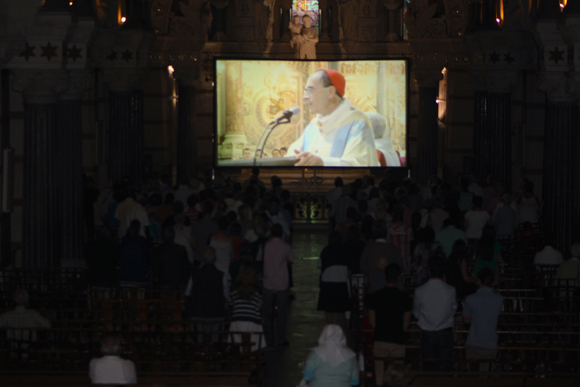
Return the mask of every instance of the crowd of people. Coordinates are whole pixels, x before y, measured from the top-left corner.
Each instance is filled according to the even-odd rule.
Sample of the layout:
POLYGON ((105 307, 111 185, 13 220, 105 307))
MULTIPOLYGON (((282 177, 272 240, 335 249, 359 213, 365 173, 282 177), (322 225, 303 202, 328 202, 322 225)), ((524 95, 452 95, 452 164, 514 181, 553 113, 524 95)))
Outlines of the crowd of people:
MULTIPOLYGON (((439 360, 432 365, 442 371, 451 370, 453 354, 453 326, 459 311, 471 327, 466 344, 466 359, 494 360, 497 348, 497 323, 503 301, 492 289, 501 279, 501 241, 507 238, 521 239, 526 244, 538 235, 530 231, 539 221, 541 203, 533 193, 533 184, 526 180, 513 195, 503 191, 501 185, 490 181, 482 188, 474 178, 462 177, 457 186, 433 177, 424 188, 410 180, 398 181, 383 179, 377 186, 372 175, 347 184, 338 176, 327 196, 330 229, 327 246, 320 252, 320 290, 317 309, 325 313, 327 325, 306 362, 303 382, 312 385, 357 385, 358 370, 353 351, 346 346, 347 314, 352 308, 350 279, 353 274, 364 275, 368 324, 374 331, 374 355, 378 358, 404 359, 407 330, 413 315, 421 332, 421 358, 439 360), (404 277, 410 278, 415 288, 413 298, 404 289, 404 277)), ((259 170, 254 169, 249 180, 237 182, 226 176, 188 180, 172 187, 165 178, 151 180, 143 188, 130 184, 110 186, 94 196, 101 216, 87 250, 88 278, 93 285, 120 285, 175 287, 186 296, 184 315, 194 319, 198 332, 223 330, 227 321, 232 332, 255 333, 253 350, 289 345, 286 335, 288 305, 292 298, 292 264, 296 259, 292 246, 294 205, 280 178, 273 175, 268 186, 259 179, 259 170)), ((579 278, 580 245, 574 244, 566 262, 553 245, 553 236, 545 233, 545 248, 536 254, 534 265, 561 265, 557 275, 561 278, 579 278)), ((134 379, 134 365, 118 360, 119 341, 109 336, 102 343, 103 359, 91 363, 91 377, 112 367, 134 379)), ((33 327, 49 327, 51 323, 26 308, 28 294, 18 293, 15 297, 16 310, 0 316, 0 326, 9 327, 15 313, 26 313, 33 327)), ((375 363, 376 384, 390 383, 384 375, 397 373, 393 364, 386 373, 381 360, 375 363)))

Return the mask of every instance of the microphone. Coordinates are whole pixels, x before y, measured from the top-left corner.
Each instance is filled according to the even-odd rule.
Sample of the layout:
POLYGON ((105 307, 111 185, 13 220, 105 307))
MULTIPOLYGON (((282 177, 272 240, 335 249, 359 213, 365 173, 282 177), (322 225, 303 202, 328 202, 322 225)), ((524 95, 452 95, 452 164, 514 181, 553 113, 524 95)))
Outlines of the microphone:
POLYGON ((296 107, 292 107, 291 109, 284 111, 282 115, 279 117, 273 120, 268 124, 270 125, 275 123, 279 123, 283 120, 287 120, 289 121, 292 116, 297 115, 300 113, 300 108, 296 107))
POLYGON ((256 166, 256 154, 259 149, 260 152, 260 158, 262 158, 263 151, 270 135, 277 126, 281 124, 285 124, 290 122, 291 117, 300 113, 300 108, 296 107, 292 107, 291 109, 284 111, 281 116, 273 120, 267 125, 262 134, 258 142, 256 147, 256 151, 254 154, 254 166, 256 166), (265 138, 263 142, 262 141, 265 135, 265 138), (261 142, 261 147, 259 146, 261 142))

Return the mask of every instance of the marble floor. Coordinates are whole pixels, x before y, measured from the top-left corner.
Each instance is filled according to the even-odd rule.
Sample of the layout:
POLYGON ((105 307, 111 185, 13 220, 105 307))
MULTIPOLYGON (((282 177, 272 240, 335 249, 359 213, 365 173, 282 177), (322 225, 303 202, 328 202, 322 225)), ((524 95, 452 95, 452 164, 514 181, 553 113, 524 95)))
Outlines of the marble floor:
POLYGON ((294 387, 300 382, 302 369, 311 347, 317 346, 317 340, 322 328, 325 324, 325 317, 323 312, 317 311, 319 269, 317 267, 317 260, 321 250, 325 246, 328 233, 327 226, 302 226, 295 229, 293 247, 297 260, 293 266, 294 286, 292 290, 296 296, 290 305, 287 338, 291 344, 289 346, 266 350, 267 369, 264 383, 264 387, 294 387))

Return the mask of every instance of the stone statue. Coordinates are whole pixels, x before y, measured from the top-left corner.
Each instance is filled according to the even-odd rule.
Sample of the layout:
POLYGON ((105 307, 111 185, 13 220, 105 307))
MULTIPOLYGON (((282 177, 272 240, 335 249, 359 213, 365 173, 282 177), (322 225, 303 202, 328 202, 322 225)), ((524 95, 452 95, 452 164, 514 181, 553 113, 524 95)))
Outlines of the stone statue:
POLYGON ((312 21, 311 17, 306 14, 303 18, 304 27, 303 25, 300 35, 303 40, 299 46, 299 59, 316 59, 316 44, 319 40, 318 33, 317 29, 311 25, 312 21))
POLYGON ((297 59, 316 59, 316 44, 319 40, 317 28, 312 26, 312 18, 305 14, 302 19, 304 25, 300 24, 300 15, 294 15, 291 22, 289 23, 289 27, 291 34, 291 39, 290 43, 291 47, 295 48, 295 55, 297 59))
POLYGON ((295 48, 295 54, 296 58, 299 58, 300 45, 302 42, 302 38, 301 33, 303 26, 300 22, 300 15, 293 15, 292 19, 289 23, 289 28, 291 35, 291 39, 290 43, 291 47, 295 48))

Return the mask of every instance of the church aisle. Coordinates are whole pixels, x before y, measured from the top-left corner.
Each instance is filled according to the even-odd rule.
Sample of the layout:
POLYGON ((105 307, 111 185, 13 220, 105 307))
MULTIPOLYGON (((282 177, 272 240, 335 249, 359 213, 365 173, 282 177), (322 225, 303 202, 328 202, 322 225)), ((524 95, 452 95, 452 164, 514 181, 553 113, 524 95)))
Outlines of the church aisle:
POLYGON ((296 230, 293 242, 293 247, 297 260, 293 266, 294 286, 292 290, 295 296, 290 305, 287 338, 291 344, 287 347, 278 348, 266 350, 267 370, 264 387, 294 387, 301 381, 301 372, 310 349, 317 345, 317 339, 325 323, 324 313, 316 310, 318 295, 319 270, 317 266, 317 260, 320 252, 326 243, 328 233, 326 225, 315 228, 304 226, 296 230))

